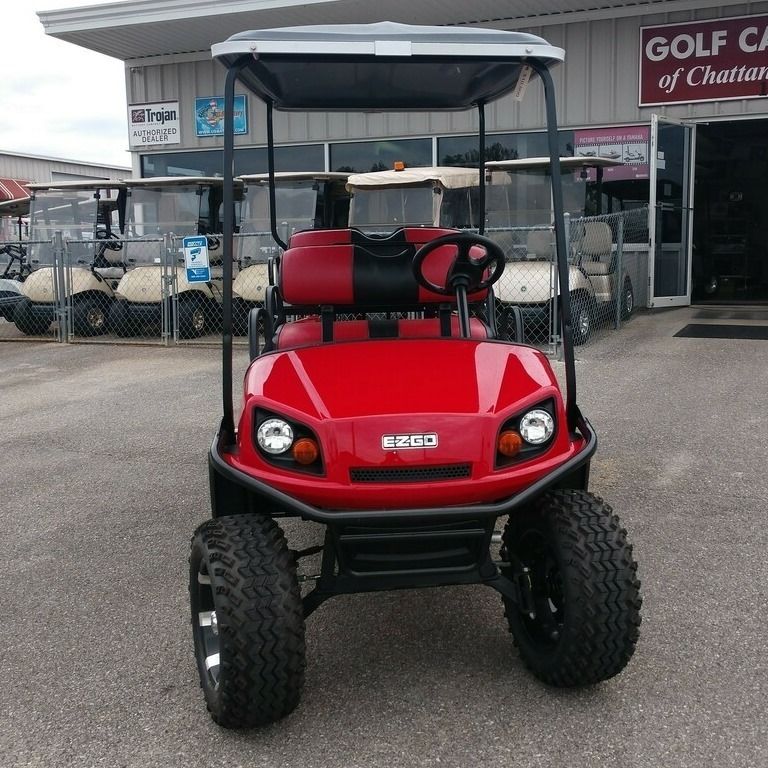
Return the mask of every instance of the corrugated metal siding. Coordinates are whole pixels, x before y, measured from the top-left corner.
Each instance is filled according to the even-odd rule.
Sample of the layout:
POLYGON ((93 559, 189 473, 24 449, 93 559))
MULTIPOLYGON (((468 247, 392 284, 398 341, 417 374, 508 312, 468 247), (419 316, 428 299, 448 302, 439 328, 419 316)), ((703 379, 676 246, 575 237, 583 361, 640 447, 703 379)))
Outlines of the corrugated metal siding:
MULTIPOLYGON (((767 115, 767 100, 756 99, 730 102, 716 102, 642 109, 638 107, 639 30, 641 26, 741 15, 768 13, 768 2, 753 2, 721 9, 714 8, 631 17, 607 18, 595 21, 527 28, 531 32, 566 50, 566 64, 554 72, 558 98, 559 121, 562 127, 578 127, 632 123, 649 123, 652 112, 685 119, 699 119, 734 115, 767 115)), ((275 133, 279 143, 299 143, 473 132, 478 127, 475 112, 464 113, 376 114, 275 113, 275 133)), ((181 144, 142 151, 162 151, 217 148, 223 144, 220 138, 196 138, 194 123, 194 98, 223 94, 224 72, 222 66, 202 54, 197 60, 127 68, 128 102, 139 103, 179 99, 182 115, 181 144)), ((543 97, 539 86, 533 84, 521 105, 508 97, 488 107, 486 118, 488 131, 540 130, 544 123, 543 97)), ((236 137, 236 145, 263 145, 265 141, 265 106, 249 93, 249 135, 236 137)))
POLYGON ((10 178, 41 182, 50 181, 56 178, 60 179, 70 176, 74 178, 90 177, 101 178, 122 178, 129 174, 125 168, 119 168, 89 164, 20 155, 15 155, 11 153, 0 153, 0 176, 10 178))
POLYGON ((559 121, 563 127, 580 127, 592 125, 618 125, 626 123, 649 123, 653 112, 675 118, 695 120, 728 116, 768 115, 768 103, 764 98, 642 108, 638 107, 639 61, 639 27, 726 17, 768 13, 768 2, 753 2, 718 9, 714 8, 594 21, 590 22, 526 29, 566 49, 566 64, 554 75, 557 86, 559 121))

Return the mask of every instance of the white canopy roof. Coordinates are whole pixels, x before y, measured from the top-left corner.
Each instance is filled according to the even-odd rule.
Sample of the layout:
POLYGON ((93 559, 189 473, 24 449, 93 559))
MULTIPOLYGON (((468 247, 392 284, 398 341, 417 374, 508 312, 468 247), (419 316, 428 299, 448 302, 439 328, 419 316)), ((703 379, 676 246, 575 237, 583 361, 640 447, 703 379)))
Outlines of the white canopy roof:
MULTIPOLYGON (((276 181, 295 181, 312 180, 323 181, 346 180, 350 174, 341 172, 302 172, 285 171, 274 173, 276 181)), ((269 179, 269 173, 261 173, 257 174, 246 174, 236 177, 246 183, 267 183, 269 179)))
POLYGON ((84 179, 80 180, 70 180, 39 182, 31 183, 26 185, 31 191, 54 190, 88 190, 111 189, 121 189, 126 187, 125 183, 121 180, 93 179, 84 179))
POLYGON ((315 25, 253 30, 237 34, 211 48, 214 57, 227 67, 237 68, 239 83, 278 110, 356 111, 360 110, 409 111, 463 110, 496 100, 530 79, 535 69, 563 62, 565 51, 532 34, 471 27, 421 26, 384 21, 370 24, 315 25))
MULTIPOLYGON (((550 167, 550 157, 532 157, 498 161, 489 161, 484 164, 490 170, 509 170, 507 171, 538 169, 550 167)), ((560 157, 561 170, 571 170, 576 168, 603 167, 623 165, 622 160, 600 156, 578 156, 574 157, 560 157)))
POLYGON ((360 187, 372 188, 401 187, 436 183, 445 188, 459 188, 479 186, 479 170, 475 168, 449 167, 419 167, 407 168, 401 171, 389 170, 374 172, 351 174, 347 181, 347 188, 351 190, 360 187))
MULTIPOLYGON (((142 186, 149 187, 196 186, 194 185, 219 187, 223 186, 224 178, 219 176, 209 177, 187 176, 175 176, 173 177, 147 177, 127 179, 123 180, 124 184, 130 187, 138 187, 142 186)), ((239 180, 235 178, 235 184, 242 184, 239 180)))

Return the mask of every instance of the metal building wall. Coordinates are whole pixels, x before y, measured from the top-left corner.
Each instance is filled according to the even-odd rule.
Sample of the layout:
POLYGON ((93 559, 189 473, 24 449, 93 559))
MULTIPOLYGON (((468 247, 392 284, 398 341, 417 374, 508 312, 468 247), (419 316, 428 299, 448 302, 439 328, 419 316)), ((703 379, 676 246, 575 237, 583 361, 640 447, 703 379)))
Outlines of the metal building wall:
POLYGON ((110 166, 102 166, 84 163, 8 153, 0 153, 0 177, 40 182, 45 182, 57 179, 72 178, 123 178, 131 173, 124 167, 118 168, 110 166))
POLYGON ((720 8, 694 9, 690 11, 615 18, 576 24, 543 26, 527 30, 567 50, 563 76, 557 80, 559 118, 562 125, 577 127, 631 123, 649 123, 653 112, 679 119, 726 118, 730 116, 768 116, 768 105, 763 98, 639 108, 638 104, 640 27, 768 13, 768 2, 754 2, 728 5, 720 8))
MULTIPOLYGON (((639 109, 638 105, 639 29, 644 26, 768 12, 768 2, 752 2, 719 8, 697 9, 681 12, 611 18, 571 24, 548 24, 524 29, 566 49, 566 65, 555 72, 560 123, 563 128, 650 122, 652 112, 685 119, 722 118, 729 116, 768 115, 765 99, 705 103, 639 109)), ((223 95, 224 69, 204 53, 138 60, 126 63, 127 96, 130 104, 172 100, 179 100, 182 119, 180 144, 143 149, 141 153, 220 148, 221 138, 195 136, 194 98, 223 95)), ((301 143, 472 132, 476 127, 476 117, 474 113, 374 114, 276 113, 276 136, 279 143, 301 143)), ((520 131, 541 129, 544 123, 543 102, 539 86, 533 83, 521 105, 508 97, 490 106, 486 115, 488 131, 520 131)), ((263 145, 265 141, 265 107, 249 93, 249 134, 236 137, 236 145, 263 145)))

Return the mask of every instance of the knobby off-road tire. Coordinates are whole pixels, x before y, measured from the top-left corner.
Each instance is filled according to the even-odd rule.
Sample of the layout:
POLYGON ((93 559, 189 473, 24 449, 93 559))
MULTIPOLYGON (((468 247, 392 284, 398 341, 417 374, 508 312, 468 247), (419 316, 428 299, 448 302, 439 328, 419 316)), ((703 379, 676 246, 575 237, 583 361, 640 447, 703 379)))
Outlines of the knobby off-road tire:
POLYGON ((534 619, 516 604, 505 599, 505 613, 520 655, 533 674, 545 683, 562 688, 594 684, 614 676, 624 668, 633 654, 639 633, 641 599, 632 548, 618 518, 601 499, 585 491, 560 490, 548 493, 532 508, 511 516, 503 535, 503 558, 509 562, 507 573, 524 585, 529 583, 536 615, 534 619))
POLYGON ((193 536, 190 561, 190 594, 195 653, 201 682, 209 712, 216 723, 227 728, 246 728, 267 724, 288 715, 298 705, 304 680, 305 651, 303 610, 294 561, 281 530, 271 518, 255 515, 235 515, 210 520, 199 527, 193 536))

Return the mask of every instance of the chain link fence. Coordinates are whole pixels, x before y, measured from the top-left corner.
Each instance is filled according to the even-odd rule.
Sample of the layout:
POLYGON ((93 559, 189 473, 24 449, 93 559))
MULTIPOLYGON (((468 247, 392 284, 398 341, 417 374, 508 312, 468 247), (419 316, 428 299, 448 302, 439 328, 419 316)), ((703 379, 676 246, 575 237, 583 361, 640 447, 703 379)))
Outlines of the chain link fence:
POLYGON ((234 245, 236 265, 236 272, 233 284, 233 334, 236 340, 247 336, 248 328, 248 317, 251 310, 264 306, 266 289, 274 280, 270 279, 270 263, 279 253, 279 249, 273 240, 270 231, 255 231, 236 234, 234 245))
MULTIPOLYGON (((647 207, 614 214, 574 219, 567 216, 566 227, 569 285, 575 344, 582 345, 593 341, 606 331, 620 328, 647 299, 648 267, 648 246, 647 207)), ((486 235, 501 245, 507 256, 505 271, 495 287, 497 327, 501 338, 521 340, 555 354, 559 343, 560 305, 553 227, 494 227, 486 228, 486 235)))
POLYGON ((62 299, 66 291, 67 272, 64 262, 64 245, 60 237, 55 239, 5 241, 0 244, 0 340, 33 338, 47 341, 67 341, 67 327, 64 303, 62 299))
MULTIPOLYGON (((222 236, 208 235, 211 280, 202 284, 187 281, 181 237, 172 235, 80 240, 63 239, 58 232, 52 240, 0 242, 0 339, 38 338, 46 340, 132 342, 161 344, 220 343, 223 285, 222 236)), ((569 280, 575 344, 592 343, 607 331, 620 328, 647 299, 648 281, 647 208, 614 214, 567 220, 566 232, 569 263, 569 280)), ((485 234, 503 247, 507 260, 505 271, 494 289, 496 300, 496 324, 501 338, 522 340, 554 355, 558 353, 560 304, 552 227, 488 227, 485 234)), ((279 252, 268 232, 245 232, 235 236, 233 274, 233 330, 235 343, 247 343, 249 310, 263 305, 266 289, 273 278, 271 261, 279 252)))

